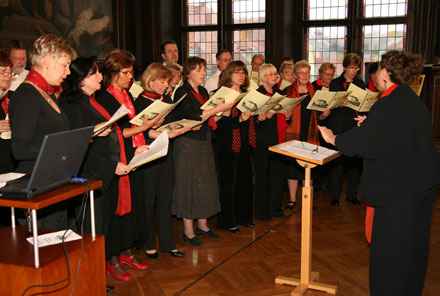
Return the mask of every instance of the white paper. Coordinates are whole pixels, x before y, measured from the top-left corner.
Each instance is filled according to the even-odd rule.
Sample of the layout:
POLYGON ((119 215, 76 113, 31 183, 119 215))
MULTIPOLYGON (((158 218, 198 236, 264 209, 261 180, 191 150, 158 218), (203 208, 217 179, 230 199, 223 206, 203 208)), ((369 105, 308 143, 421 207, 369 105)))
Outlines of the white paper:
MULTIPOLYGON (((39 235, 37 240, 38 242, 38 247, 43 247, 57 244, 62 243, 62 238, 65 232, 65 230, 61 230, 61 231, 46 234, 40 235, 39 235)), ((67 242, 81 239, 81 236, 69 229, 64 237, 64 241, 67 242)), ((33 245, 34 241, 33 237, 30 237, 25 239, 33 245)))
POLYGON ((26 174, 21 173, 17 173, 11 172, 10 173, 0 174, 0 183, 4 183, 20 178, 24 176, 26 174))
POLYGON ((135 100, 138 96, 140 96, 138 95, 144 91, 145 90, 141 87, 140 82, 141 81, 135 81, 131 86, 129 90, 129 91, 135 100))
POLYGON ((274 148, 288 152, 297 155, 311 159, 315 160, 320 161, 334 154, 338 153, 338 151, 305 142, 294 140, 286 142, 273 146, 274 148))
POLYGON ((152 161, 167 155, 169 142, 168 135, 166 132, 162 132, 160 136, 155 139, 149 146, 150 149, 134 156, 128 164, 131 168, 135 168, 141 165, 152 161))
POLYGON ((92 135, 93 137, 97 135, 103 131, 109 126, 124 116, 128 114, 128 109, 123 105, 120 106, 120 107, 113 115, 104 125, 97 129, 95 129, 92 135))
MULTIPOLYGON (((11 138, 11 130, 9 131, 0 133, 0 138, 6 140, 10 140, 11 138)), ((9 114, 7 114, 5 118, 5 120, 9 120, 9 114)))

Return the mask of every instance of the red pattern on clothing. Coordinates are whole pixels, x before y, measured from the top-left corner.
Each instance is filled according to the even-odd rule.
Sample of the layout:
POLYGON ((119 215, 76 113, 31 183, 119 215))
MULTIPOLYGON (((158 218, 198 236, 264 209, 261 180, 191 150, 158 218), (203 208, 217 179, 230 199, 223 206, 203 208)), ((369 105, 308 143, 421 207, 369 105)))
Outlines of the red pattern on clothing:
MULTIPOLYGON (((115 214, 118 216, 122 216, 126 214, 131 212, 131 196, 130 183, 128 175, 119 176, 119 181, 118 185, 119 189, 118 202, 116 212, 115 214)), ((116 131, 120 148, 120 161, 125 164, 127 164, 124 141, 123 135, 121 130, 117 124, 113 122, 113 127, 116 131)), ((89 99, 90 104, 107 120, 111 119, 111 115, 91 96, 89 99)))
POLYGON ((29 81, 33 83, 43 91, 48 93, 49 95, 53 94, 55 90, 53 86, 50 85, 47 81, 40 73, 35 70, 31 68, 25 80, 29 81))
MULTIPOLYGON (((374 207, 367 205, 366 213, 365 228, 366 240, 367 238, 368 243, 371 243, 372 230, 374 218, 374 207)), ((398 86, 398 84, 392 84, 385 92, 381 93, 383 94, 379 97, 382 98, 391 94, 398 86)))
POLYGON ((8 114, 8 110, 9 100, 10 102, 9 98, 8 93, 7 91, 2 97, 0 100, 0 102, 1 106, 4 111, 5 115, 8 114))
MULTIPOLYGON (((287 140, 300 140, 301 120, 301 108, 302 102, 292 110, 292 117, 290 126, 286 130, 286 136, 287 140)), ((311 112, 308 134, 307 142, 317 145, 319 145, 319 131, 317 126, 318 124, 318 112, 313 110, 311 112)), ((287 89, 287 96, 293 98, 299 97, 299 91, 297 82, 296 81, 287 89)), ((310 98, 312 98, 315 92, 313 85, 309 82, 307 85, 307 87, 310 98)))
MULTIPOLYGON (((129 118, 132 119, 136 116, 135 110, 133 105, 127 92, 125 89, 120 90, 111 84, 107 89, 108 92, 113 95, 120 105, 124 105, 127 109, 129 113, 128 114, 129 118)), ((141 132, 131 137, 132 139, 133 147, 137 147, 141 146, 146 145, 145 137, 143 132, 141 132)), ((136 125, 132 125, 132 127, 137 127, 136 125)))
MULTIPOLYGON (((235 153, 239 153, 240 152, 241 144, 241 139, 240 128, 238 128, 232 130, 232 149, 235 153)), ((238 117, 239 115, 238 109, 234 106, 231 111, 231 116, 234 118, 238 117)))
MULTIPOLYGON (((195 97, 199 103, 203 105, 208 99, 203 97, 202 95, 192 90, 191 91, 192 93, 195 97)), ((208 122, 212 129, 215 130, 217 129, 217 124, 213 116, 211 116, 208 122)))
POLYGON ((252 115, 249 119, 249 143, 252 148, 256 148, 256 136, 255 123, 255 119, 252 115))

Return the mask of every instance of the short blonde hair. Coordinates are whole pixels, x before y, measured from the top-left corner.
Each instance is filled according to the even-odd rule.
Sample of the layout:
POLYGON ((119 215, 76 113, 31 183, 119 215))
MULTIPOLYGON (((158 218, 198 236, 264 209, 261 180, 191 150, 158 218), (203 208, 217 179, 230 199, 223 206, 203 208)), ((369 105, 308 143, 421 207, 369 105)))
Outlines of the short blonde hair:
POLYGON ((258 81, 261 86, 263 77, 267 76, 270 72, 274 72, 277 73, 277 71, 276 67, 272 64, 268 63, 263 63, 265 64, 262 64, 259 70, 259 79, 258 81))
POLYGON ((322 73, 327 70, 330 69, 334 71, 336 71, 336 68, 334 64, 329 62, 325 62, 320 66, 319 71, 319 73, 322 73))
POLYGON ((296 62, 294 66, 294 70, 295 74, 298 73, 299 70, 306 67, 309 69, 310 72, 311 67, 309 63, 305 60, 301 60, 297 62, 296 62))
POLYGON ((36 66, 40 65, 41 60, 46 56, 50 56, 53 60, 57 60, 61 57, 68 57, 72 60, 76 59, 77 55, 75 51, 63 38, 51 34, 47 34, 42 36, 35 40, 32 47, 29 51, 29 55, 32 66, 36 66))
POLYGON ((172 75, 171 70, 159 63, 155 62, 151 64, 150 64, 143 73, 141 79, 141 85, 144 90, 148 91, 153 92, 149 85, 150 82, 159 79, 164 79, 168 81, 172 75))

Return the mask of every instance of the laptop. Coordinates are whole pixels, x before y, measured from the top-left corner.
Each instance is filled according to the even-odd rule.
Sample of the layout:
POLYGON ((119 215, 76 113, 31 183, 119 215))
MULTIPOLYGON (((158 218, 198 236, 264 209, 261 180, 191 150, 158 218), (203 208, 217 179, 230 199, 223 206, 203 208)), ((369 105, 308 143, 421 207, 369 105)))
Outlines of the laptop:
POLYGON ((72 178, 76 177, 78 173, 89 144, 94 127, 91 126, 82 128, 45 135, 34 167, 31 176, 27 175, 15 180, 9 181, 4 187, 0 188, 0 197, 29 198, 72 182, 72 178))

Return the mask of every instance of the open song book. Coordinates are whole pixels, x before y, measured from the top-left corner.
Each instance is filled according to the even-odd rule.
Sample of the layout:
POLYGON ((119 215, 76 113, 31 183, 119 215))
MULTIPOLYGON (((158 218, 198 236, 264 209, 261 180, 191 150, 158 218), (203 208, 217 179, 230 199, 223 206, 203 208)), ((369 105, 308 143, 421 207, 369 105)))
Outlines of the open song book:
POLYGON ((341 105, 350 93, 351 92, 345 91, 335 92, 331 91, 327 91, 317 90, 306 108, 310 110, 323 111, 327 109, 332 109, 337 107, 341 105))
MULTIPOLYGON (((237 102, 241 100, 247 93, 247 92, 240 93, 230 88, 222 86, 222 87, 217 90, 209 99, 208 101, 203 104, 200 108, 200 109, 205 110, 209 110, 214 108, 218 106, 219 103, 224 99, 224 103, 229 103, 234 101, 237 102)), ((223 113, 222 112, 215 114, 219 116, 223 113)))
POLYGON ((242 112, 249 111, 254 115, 270 112, 279 113, 287 113, 291 112, 293 108, 297 106, 307 95, 302 96, 297 98, 290 98, 282 95, 276 92, 271 98, 253 89, 250 89, 237 106, 237 109, 242 112))
POLYGON ((169 140, 167 133, 161 133, 161 135, 154 140, 149 146, 149 150, 143 152, 136 155, 132 158, 128 164, 128 166, 132 168, 136 168, 142 165, 167 155, 168 151, 169 140))
POLYGON ((156 131, 161 132, 165 131, 168 132, 172 131, 173 128, 178 129, 180 129, 186 127, 190 127, 192 128, 203 123, 203 121, 190 120, 186 119, 182 119, 182 120, 177 121, 166 124, 156 129, 156 131))
POLYGON ((346 107, 348 107, 356 111, 363 112, 368 112, 374 104, 379 98, 380 92, 372 92, 369 90, 365 90, 357 86, 353 83, 351 83, 347 91, 351 92, 347 98, 347 103, 346 107))
POLYGON ((106 123, 102 126, 98 128, 95 128, 95 129, 92 134, 92 137, 95 137, 106 129, 115 122, 124 116, 128 114, 128 112, 127 108, 123 105, 120 106, 120 107, 106 123))
POLYGON ((156 100, 133 118, 130 122, 131 123, 135 125, 141 126, 146 116, 148 115, 148 120, 152 120, 153 119, 160 114, 163 114, 162 119, 166 117, 186 96, 186 94, 185 94, 176 102, 172 104, 166 103, 160 100, 156 100))
POLYGON ((286 142, 270 147, 270 150, 279 153, 307 161, 313 163, 319 164, 323 164, 341 155, 342 154, 338 151, 330 149, 320 146, 309 143, 296 140, 293 140, 286 142))

